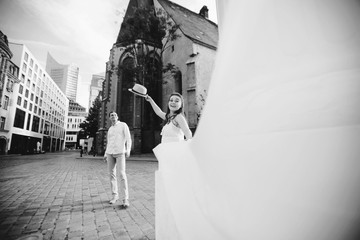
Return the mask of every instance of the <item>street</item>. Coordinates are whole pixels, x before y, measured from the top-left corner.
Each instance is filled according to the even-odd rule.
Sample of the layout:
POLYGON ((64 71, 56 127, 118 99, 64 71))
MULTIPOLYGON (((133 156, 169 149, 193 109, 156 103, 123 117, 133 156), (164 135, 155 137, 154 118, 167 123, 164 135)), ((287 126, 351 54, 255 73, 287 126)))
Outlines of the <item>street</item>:
POLYGON ((23 236, 34 234, 42 235, 43 239, 155 239, 155 184, 154 174, 158 167, 158 163, 154 161, 139 160, 129 159, 126 164, 130 199, 130 207, 126 209, 120 209, 120 201, 113 205, 109 204, 111 193, 107 166, 100 157, 85 156, 79 159, 79 152, 59 152, 33 155, 1 156, 0 165, 0 239, 16 239, 23 236))

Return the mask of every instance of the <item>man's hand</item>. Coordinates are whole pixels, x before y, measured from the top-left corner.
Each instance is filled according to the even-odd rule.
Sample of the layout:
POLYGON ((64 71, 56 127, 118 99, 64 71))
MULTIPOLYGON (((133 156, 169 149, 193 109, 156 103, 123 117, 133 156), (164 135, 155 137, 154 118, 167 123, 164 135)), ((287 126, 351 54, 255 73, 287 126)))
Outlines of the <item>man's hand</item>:
POLYGON ((103 160, 105 162, 107 162, 107 157, 108 156, 104 155, 103 160))
POLYGON ((125 156, 128 157, 130 157, 130 151, 126 151, 128 152, 125 152, 125 156))

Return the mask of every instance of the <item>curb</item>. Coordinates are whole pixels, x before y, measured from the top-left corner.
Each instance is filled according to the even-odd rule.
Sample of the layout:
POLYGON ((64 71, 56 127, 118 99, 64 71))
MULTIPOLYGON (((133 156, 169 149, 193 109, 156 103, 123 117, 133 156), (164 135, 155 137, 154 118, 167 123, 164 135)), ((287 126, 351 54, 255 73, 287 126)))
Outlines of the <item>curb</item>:
MULTIPOLYGON (((155 156, 138 156, 134 155, 136 156, 131 156, 128 158, 126 158, 126 161, 143 161, 154 162, 158 162, 158 161, 155 156)), ((82 157, 76 157, 76 159, 94 159, 103 161, 103 157, 95 156, 96 157, 90 156, 84 156, 82 157)))

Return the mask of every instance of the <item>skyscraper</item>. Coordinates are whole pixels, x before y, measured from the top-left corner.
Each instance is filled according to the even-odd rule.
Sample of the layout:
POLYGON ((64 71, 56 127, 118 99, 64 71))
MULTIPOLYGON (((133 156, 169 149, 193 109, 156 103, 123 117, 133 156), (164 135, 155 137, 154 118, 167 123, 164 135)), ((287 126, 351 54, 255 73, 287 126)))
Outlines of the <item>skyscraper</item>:
POLYGON ((46 66, 46 70, 51 77, 54 81, 65 94, 69 100, 69 106, 67 120, 67 124, 65 141, 65 145, 67 148, 78 147, 77 144, 79 142, 78 135, 81 129, 79 124, 84 121, 87 114, 85 108, 76 102, 77 90, 79 71, 79 67, 73 64, 59 64, 48 52, 47 57, 46 66))
POLYGON ((105 73, 97 73, 99 74, 94 74, 93 73, 90 87, 89 102, 89 108, 91 108, 93 104, 94 101, 99 94, 102 90, 102 85, 105 78, 105 73))
POLYGON ((58 63, 48 52, 47 57, 46 66, 46 70, 51 77, 68 98, 74 101, 76 101, 77 90, 79 71, 79 67, 73 64, 62 64, 58 63))

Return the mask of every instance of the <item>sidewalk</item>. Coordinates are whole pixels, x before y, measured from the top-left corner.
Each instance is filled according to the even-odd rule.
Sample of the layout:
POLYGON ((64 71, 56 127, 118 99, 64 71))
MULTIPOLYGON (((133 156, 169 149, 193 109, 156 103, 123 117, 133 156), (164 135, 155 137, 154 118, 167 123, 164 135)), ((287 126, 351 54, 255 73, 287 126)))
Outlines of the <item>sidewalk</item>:
POLYGON ((78 152, 19 156, 15 156, 3 161, 0 170, 0 239, 16 239, 22 236, 37 234, 44 239, 99 239, 142 240, 155 239, 155 178, 154 174, 158 167, 158 163, 153 155, 131 156, 127 162, 127 174, 129 186, 130 207, 126 209, 121 209, 120 202, 110 206, 111 192, 107 168, 101 157, 88 156, 80 158, 78 152))
MULTIPOLYGON (((128 157, 127 160, 128 161, 144 161, 157 162, 157 160, 154 154, 152 153, 149 153, 145 154, 140 154, 130 155, 129 159, 128 157)), ((85 158, 88 159, 97 159, 102 160, 103 158, 103 156, 95 156, 95 157, 91 155, 87 155, 87 154, 80 157, 80 153, 78 153, 77 159, 85 158)))

